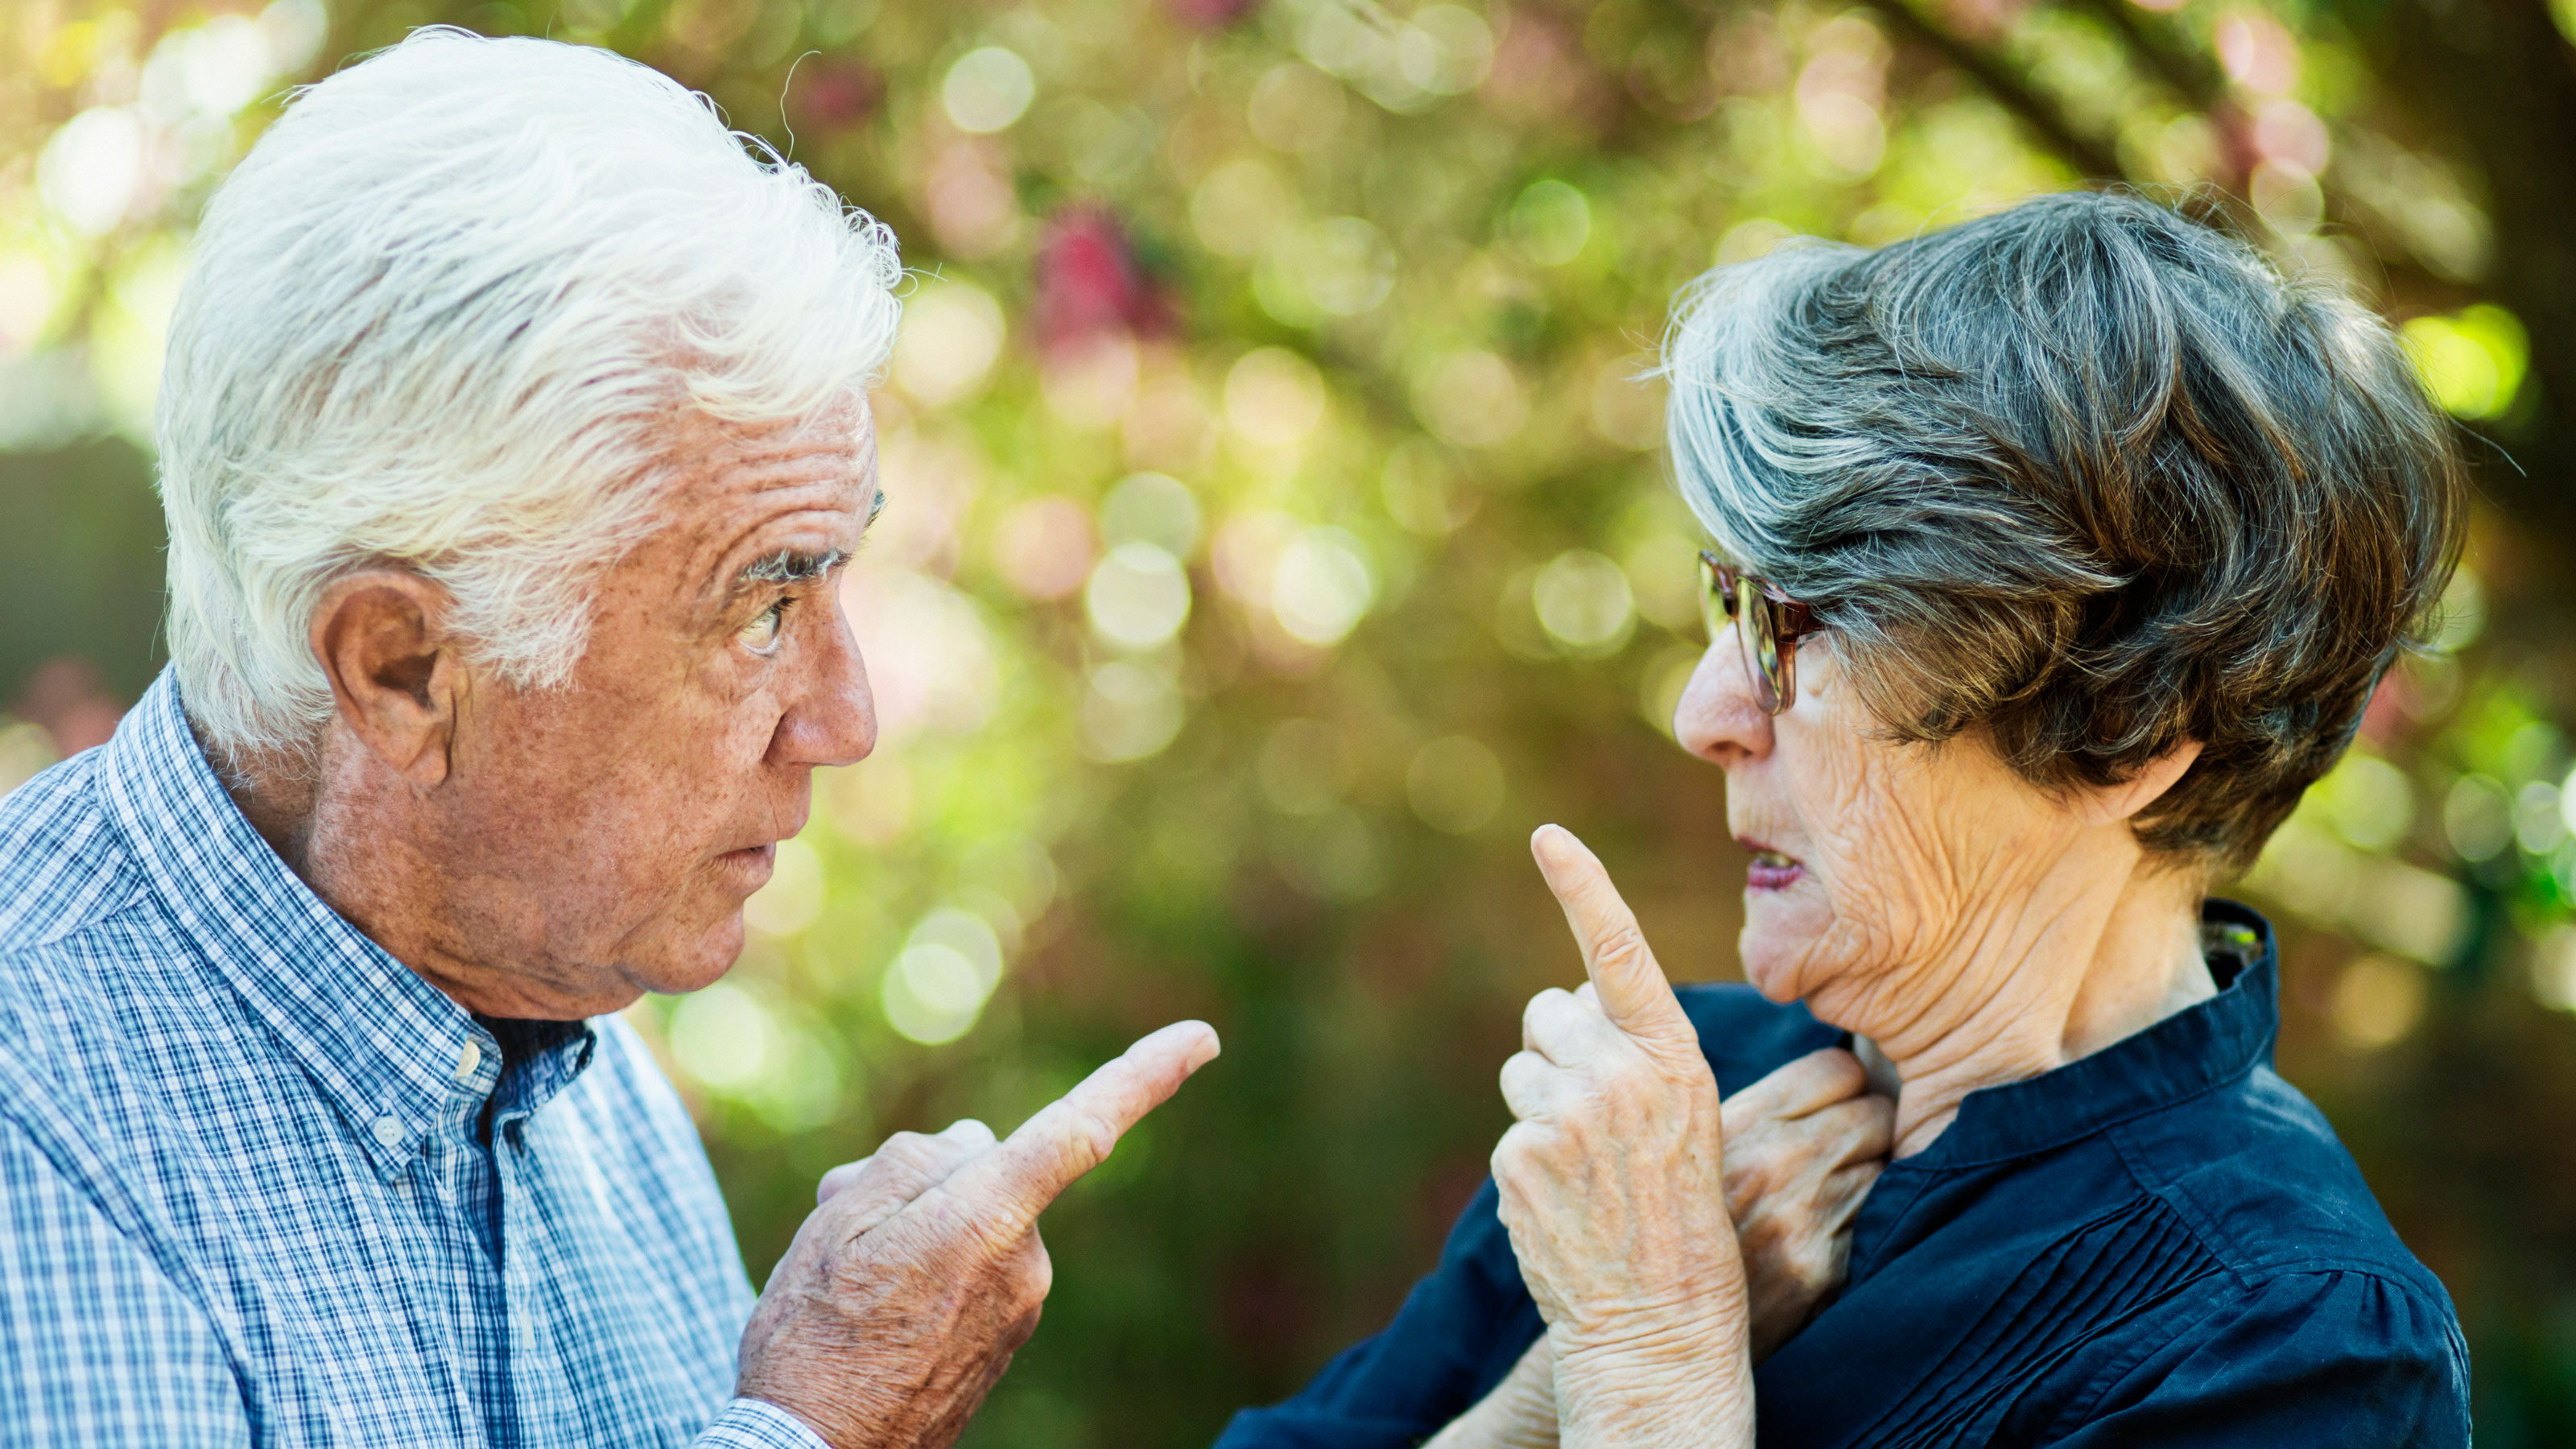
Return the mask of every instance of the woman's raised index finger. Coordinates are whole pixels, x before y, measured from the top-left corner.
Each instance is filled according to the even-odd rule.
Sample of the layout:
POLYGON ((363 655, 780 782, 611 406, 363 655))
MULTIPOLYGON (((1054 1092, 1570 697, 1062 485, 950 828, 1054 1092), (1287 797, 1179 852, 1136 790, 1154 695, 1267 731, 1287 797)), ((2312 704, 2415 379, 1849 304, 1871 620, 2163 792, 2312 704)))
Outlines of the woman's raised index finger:
POLYGON ((1570 832, 1551 823, 1540 827, 1532 837, 1533 855, 1566 914, 1604 1015, 1631 1035, 1697 1053, 1697 1037, 1635 920, 1598 859, 1570 832))

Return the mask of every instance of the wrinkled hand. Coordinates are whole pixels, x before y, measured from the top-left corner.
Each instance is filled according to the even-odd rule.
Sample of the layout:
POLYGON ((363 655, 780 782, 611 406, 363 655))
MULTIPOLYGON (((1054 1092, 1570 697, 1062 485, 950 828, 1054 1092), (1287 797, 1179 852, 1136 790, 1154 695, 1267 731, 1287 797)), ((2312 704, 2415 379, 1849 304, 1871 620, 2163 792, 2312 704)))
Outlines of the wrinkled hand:
POLYGON ((1549 1333, 1561 1439, 1570 1446, 1749 1445, 1753 1406, 1745 1268, 1722 1186, 1722 1111, 1716 1084, 1688 1022, 1629 911, 1597 861, 1569 832, 1547 825, 1533 839, 1534 853, 1582 948, 1590 984, 1589 998, 1557 990, 1540 993, 1524 1015, 1524 1047, 1502 1069, 1503 1094, 1517 1120, 1492 1155, 1502 1220, 1549 1333))
MULTIPOLYGON (((1884 1164, 1892 1138, 1893 1103, 1869 1093, 1867 1075, 1852 1053, 1829 1047, 1786 1064, 1722 1102, 1724 1191, 1743 1259, 1749 1303, 1751 1361, 1757 1365, 1803 1327, 1826 1295, 1841 1285, 1847 1271, 1852 1219, 1884 1164)), ((1558 1449, 1551 1340, 1542 1334, 1502 1383, 1430 1441, 1428 1449, 1558 1449)))
POLYGON ((1723 1101, 1724 1189, 1743 1259, 1749 1303, 1751 1360, 1758 1365, 1805 1325, 1825 1297, 1840 1286, 1847 1272, 1853 1217, 1880 1173, 1892 1142, 1894 1103, 1870 1093, 1867 1074, 1851 1052, 1829 1047, 1786 1064, 1723 1101))
POLYGON ((742 1340, 737 1393, 786 1408, 835 1449, 946 1449, 1036 1326, 1052 1267, 1036 1229, 1037 1217, 1060 1192, 1107 1157, 1120 1136, 1219 1051, 1212 1029, 1187 1021, 1150 1034, 997 1144, 982 1123, 962 1122, 934 1137, 899 1133, 872 1157, 827 1174, 811 1213, 761 1296, 742 1340))

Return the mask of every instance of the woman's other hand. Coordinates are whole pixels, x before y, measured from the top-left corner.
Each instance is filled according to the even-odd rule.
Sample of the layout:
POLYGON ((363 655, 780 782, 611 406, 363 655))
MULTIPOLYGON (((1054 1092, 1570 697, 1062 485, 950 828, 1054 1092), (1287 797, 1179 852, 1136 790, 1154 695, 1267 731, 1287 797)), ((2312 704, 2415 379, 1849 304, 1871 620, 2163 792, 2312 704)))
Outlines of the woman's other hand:
POLYGON ((1698 1041, 1636 924, 1599 863, 1569 832, 1548 825, 1533 838, 1534 853, 1581 946, 1590 982, 1582 996, 1551 989, 1533 1000, 1524 1018, 1524 1049, 1505 1063, 1501 1086, 1517 1120, 1492 1155, 1502 1217, 1528 1286, 1549 1328, 1560 1432, 1566 1445, 1721 1447, 1751 1442, 1753 1406, 1745 1268, 1721 1183, 1723 1128, 1719 1093, 1698 1041))
MULTIPOLYGON (((1893 1103, 1870 1092, 1866 1073, 1851 1052, 1829 1047, 1787 1064, 1722 1102, 1724 1190, 1740 1245, 1748 1287, 1751 1360, 1757 1365, 1800 1329, 1846 1276, 1852 1218, 1884 1165, 1892 1134, 1893 1103)), ((1542 1334, 1502 1383, 1430 1441, 1426 1449, 1559 1449, 1551 1340, 1542 1334)))
POLYGON ((1724 1195, 1738 1237, 1747 1285, 1751 1361, 1758 1364, 1803 1327, 1847 1273, 1853 1218, 1886 1161, 1892 1141, 1894 1103, 1870 1092, 1867 1073, 1851 1052, 1831 1047, 1787 1063, 1723 1101, 1724 1195))

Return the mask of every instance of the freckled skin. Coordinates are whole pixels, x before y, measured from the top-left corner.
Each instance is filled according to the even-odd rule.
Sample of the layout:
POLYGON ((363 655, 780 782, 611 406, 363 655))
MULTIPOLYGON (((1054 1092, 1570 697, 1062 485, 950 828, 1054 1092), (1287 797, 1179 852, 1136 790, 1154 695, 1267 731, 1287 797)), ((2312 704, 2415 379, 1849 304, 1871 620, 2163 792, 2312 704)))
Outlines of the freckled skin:
POLYGON ((1794 859, 1802 869, 1784 889, 1748 889, 1740 949, 1747 978, 1772 1001, 1804 1000, 1819 1018, 1874 1040, 1905 1080, 1896 1123, 1899 1156, 1929 1145, 1969 1090, 2039 1074, 2101 1048, 2215 992, 2197 943, 2202 872, 2146 855, 2128 822, 2178 779, 2198 750, 2185 744, 2120 786, 2051 793, 2020 779, 1976 731, 1935 747, 1889 741, 1841 679, 1829 634, 1801 642, 1797 701, 1776 719, 1757 707, 1731 633, 1706 653, 1676 712, 1676 734, 1687 749, 1727 770, 1729 825, 1738 838, 1794 859))
MULTIPOLYGON (((337 705, 310 779, 275 760, 235 762, 228 784, 248 818, 324 901, 459 1003, 488 1016, 571 1019, 620 1010, 646 991, 692 991, 721 977, 740 953, 743 901, 769 877, 776 843, 804 825, 813 767, 864 758, 877 734, 865 669, 840 601, 839 562, 855 551, 879 501, 872 420, 856 403, 807 427, 743 427, 692 416, 674 421, 661 524, 597 581, 587 649, 566 685, 533 691, 504 684, 448 629, 445 593, 408 569, 364 568, 336 582, 317 607, 309 633, 337 705)), ((1036 1223, 1050 1201, 1105 1157, 1123 1133, 1219 1052, 1207 1025, 1184 1021, 1150 1034, 1001 1140, 979 1123, 960 1123, 933 1139, 900 1133, 869 1158, 834 1171, 743 1330, 736 1393, 782 1407, 835 1449, 947 1449, 1035 1327, 1053 1272, 1036 1223)))
POLYGON ((317 612, 314 637, 342 696, 313 789, 256 791, 245 804, 315 891, 398 958, 471 1008, 491 1015, 572 1019, 621 1009, 646 991, 690 991, 721 977, 742 948, 741 902, 768 878, 772 846, 805 823, 812 768, 864 758, 877 733, 865 670, 831 574, 808 582, 735 587, 744 567, 783 550, 820 555, 855 551, 877 495, 873 429, 863 407, 808 428, 726 426, 695 416, 676 424, 664 523, 601 576, 585 652, 565 686, 532 690, 506 684, 441 632, 445 597, 410 574, 380 569, 342 581, 317 612), (429 708, 402 686, 426 674, 429 708), (762 615, 786 599, 773 641, 762 615))

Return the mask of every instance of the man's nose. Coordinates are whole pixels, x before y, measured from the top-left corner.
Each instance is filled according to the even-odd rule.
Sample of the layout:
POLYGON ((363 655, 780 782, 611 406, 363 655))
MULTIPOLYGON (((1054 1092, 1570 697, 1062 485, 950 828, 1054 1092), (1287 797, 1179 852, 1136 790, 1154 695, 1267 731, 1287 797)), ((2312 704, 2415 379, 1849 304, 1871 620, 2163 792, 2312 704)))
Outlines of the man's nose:
POLYGON ((816 631, 821 636, 808 656, 813 671, 806 690, 781 720, 773 746, 773 760, 803 766, 842 766, 856 763, 872 752, 877 741, 878 725, 864 659, 845 614, 835 606, 828 629, 816 631))
POLYGON ((1773 719, 1757 702, 1747 660, 1737 641, 1735 625, 1730 624, 1704 651, 1675 709, 1674 736, 1688 752, 1724 767, 1766 757, 1773 744, 1773 719))

